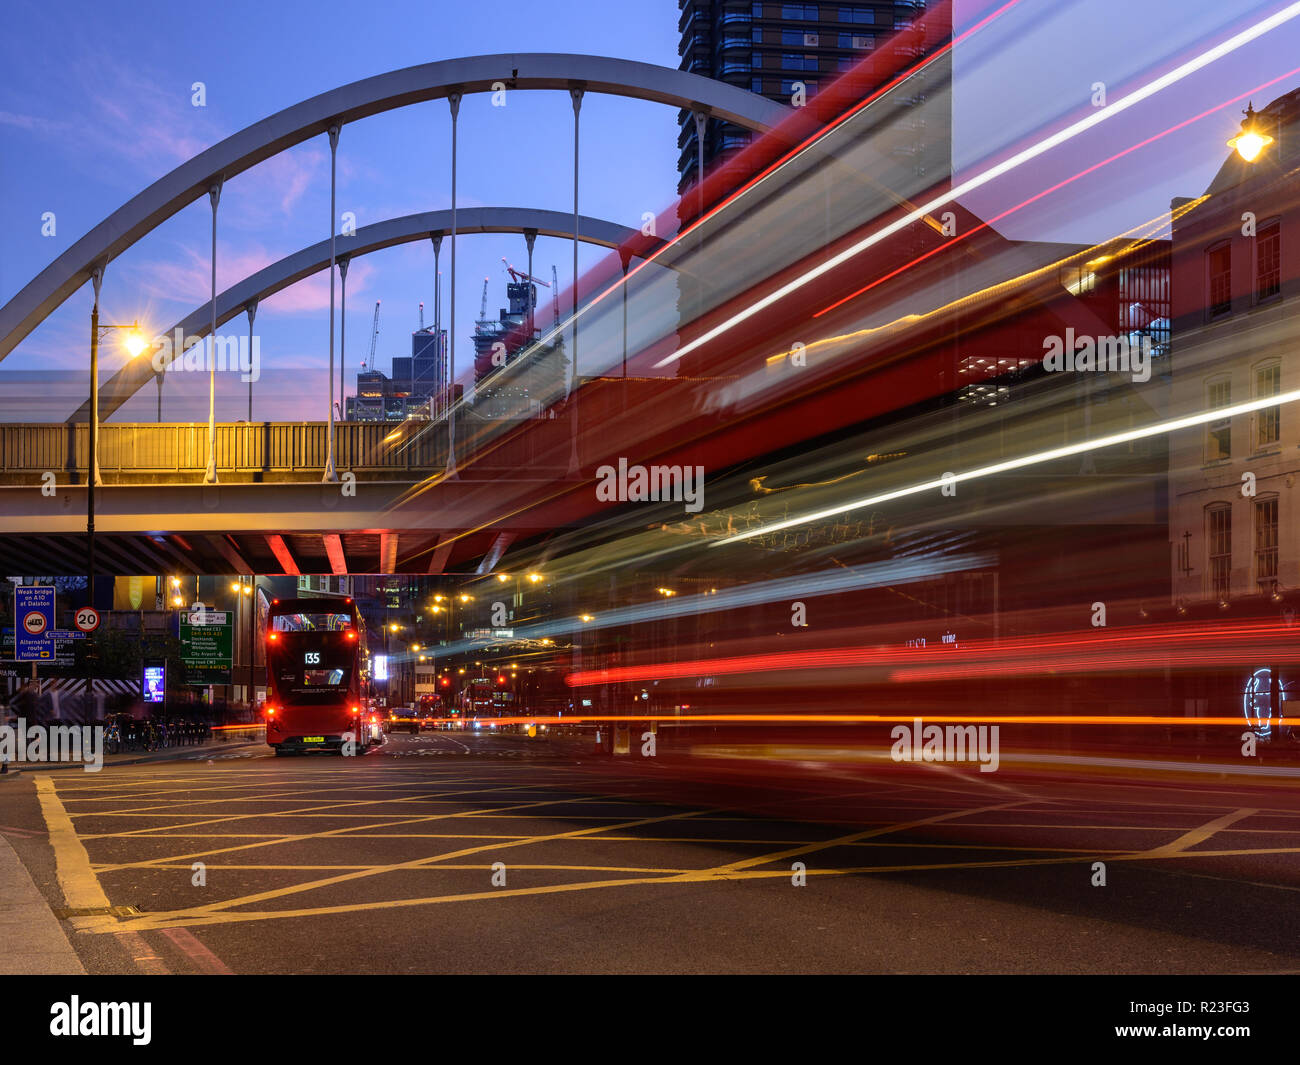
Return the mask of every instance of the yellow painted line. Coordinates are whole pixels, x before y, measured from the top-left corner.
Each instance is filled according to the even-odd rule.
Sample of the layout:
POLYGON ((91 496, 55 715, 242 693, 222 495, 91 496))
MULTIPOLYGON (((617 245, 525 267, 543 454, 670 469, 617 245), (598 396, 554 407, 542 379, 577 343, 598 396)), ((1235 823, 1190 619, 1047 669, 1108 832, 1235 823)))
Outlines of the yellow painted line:
MULTIPOLYGON (((212 817, 187 823, 160 825, 152 829, 138 829, 123 833, 113 833, 113 837, 142 836, 159 831, 227 823, 240 820, 250 820, 271 817, 387 817, 392 815, 382 811, 367 814, 323 813, 318 805, 289 811, 245 813, 212 817)), ((386 806, 388 799, 353 800, 336 804, 340 809, 359 806, 386 806)), ((138 816, 142 817, 179 816, 150 814, 122 815, 110 813, 100 815, 89 811, 76 815, 80 817, 107 816, 138 816)), ((508 791, 517 789, 503 788, 476 789, 460 794, 476 794, 480 791, 508 791)), ((533 806, 546 804, 539 802, 527 804, 533 806)), ((97 838, 92 833, 84 838, 97 838)))
POLYGON ((919 819, 890 826, 880 826, 832 839, 790 848, 774 853, 736 861, 707 871, 724 878, 735 872, 762 865, 770 864, 875 837, 929 825, 937 824, 957 818, 981 814, 1022 805, 1017 801, 970 809, 958 810, 928 818, 919 819))
MULTIPOLYGON (((350 836, 355 832, 356 826, 313 833, 273 837, 260 842, 177 855, 170 855, 133 862, 115 863, 101 868, 112 871, 130 868, 150 868, 165 862, 187 861, 194 859, 205 859, 209 856, 262 847, 335 837, 350 836)), ((420 824, 432 821, 457 819, 467 815, 456 813, 446 813, 404 818, 371 827, 394 827, 406 824, 420 824)), ((567 800, 547 799, 520 805, 519 809, 541 805, 557 805, 567 800)), ((515 845, 512 843, 498 844, 504 846, 515 845)))
POLYGON ((1190 831, 1170 842, 1146 852, 1146 857, 1163 857, 1188 850, 1236 822, 1260 812, 1251 808, 1243 808, 1225 814, 1190 831))
MULTIPOLYGON (((41 812, 47 827, 47 835, 56 860, 56 876, 67 907, 74 910, 107 908, 111 905, 92 869, 88 854, 57 794, 52 778, 47 774, 35 777, 36 792, 41 812)), ((69 918, 75 928, 89 930, 113 924, 115 918, 106 915, 69 918)))
MULTIPOLYGON (((374 866, 367 869, 274 889, 188 909, 123 922, 123 926, 135 926, 139 920, 161 920, 165 923, 153 927, 164 927, 167 919, 190 916, 209 916, 236 906, 243 906, 327 887, 367 877, 420 868, 446 862, 491 850, 496 853, 509 848, 550 841, 580 838, 597 829, 578 829, 567 832, 483 845, 409 861, 374 866)), ((617 827, 632 828, 641 825, 689 818, 708 811, 683 811, 669 815, 632 821, 617 827)), ((344 906, 339 912, 347 912, 351 907, 344 906)), ((177 923, 189 923, 186 919, 177 923)))
MULTIPOLYGON (((123 921, 117 928, 104 930, 109 932, 173 927, 179 925, 192 927, 305 917, 316 917, 461 902, 468 902, 651 884, 716 883, 725 880, 785 879, 791 876, 790 870, 739 869, 721 878, 711 869, 672 875, 656 875, 456 894, 409 899, 384 900, 289 910, 229 912, 199 909, 155 914, 123 921)), ((1004 868, 1073 864, 1085 866, 1093 859, 1111 861, 1142 861, 1150 859, 1146 852, 1133 853, 1094 851, 1085 856, 1068 856, 981 862, 963 862, 819 869, 814 867, 807 869, 808 876, 846 876, 929 871, 1004 868)), ((1300 848, 1276 848, 1260 850, 1216 851, 1215 855, 1233 856, 1276 853, 1300 853, 1300 848)), ((1168 856, 1175 858, 1197 858, 1211 852, 1179 852, 1168 856)))

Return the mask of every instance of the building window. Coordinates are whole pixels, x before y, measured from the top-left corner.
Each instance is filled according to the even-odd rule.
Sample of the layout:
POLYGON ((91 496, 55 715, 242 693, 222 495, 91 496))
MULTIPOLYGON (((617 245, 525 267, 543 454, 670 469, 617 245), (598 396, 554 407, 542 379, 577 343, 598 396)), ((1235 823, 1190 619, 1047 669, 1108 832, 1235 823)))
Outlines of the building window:
POLYGON ((837 46, 844 49, 869 50, 874 47, 875 39, 870 35, 858 35, 842 32, 837 35, 837 46))
POLYGON ((1208 300, 1208 311, 1211 319, 1231 312, 1231 247, 1228 241, 1207 250, 1208 300))
MULTIPOLYGON (((1231 455, 1231 418, 1225 417, 1208 423, 1206 443, 1206 462, 1214 462, 1228 459, 1231 455)), ((1231 384, 1229 378, 1222 378, 1208 383, 1206 392, 1207 408, 1212 410, 1229 406, 1231 401, 1231 384)))
POLYGON ((1257 499, 1254 506, 1255 524, 1255 569, 1257 589, 1263 593, 1271 593, 1276 588, 1278 572, 1278 498, 1274 496, 1266 499, 1257 499))
POLYGON ((809 56, 793 54, 782 54, 781 69, 788 70, 804 70, 816 72, 819 68, 818 58, 814 56, 809 56))
POLYGON ((764 61, 763 53, 757 52, 751 53, 751 67, 754 69, 762 69, 764 61))
POLYGON ((1280 223, 1275 220, 1262 226, 1257 230, 1256 245, 1256 301, 1261 302, 1280 294, 1280 223))
MULTIPOLYGON (((1254 448, 1261 449, 1278 444, 1280 439, 1280 406, 1270 406, 1256 411, 1254 415, 1254 448)), ((1254 368, 1254 395, 1257 400, 1280 394, 1280 361, 1274 361, 1254 368)))
POLYGON ((752 40, 756 43, 761 43, 762 39, 762 29, 756 26, 752 28, 752 40))
POLYGON ((1231 504, 1217 503, 1206 507, 1206 529, 1208 593, 1213 599, 1223 599, 1228 597, 1230 589, 1231 556, 1231 504))
POLYGON ((789 20, 802 20, 817 21, 819 17, 818 4, 783 4, 781 11, 781 18, 789 20))
POLYGON ((875 18, 873 9, 856 7, 838 7, 838 21, 844 23, 874 24, 875 18))
POLYGON ((761 94, 763 91, 763 80, 759 77, 755 77, 751 79, 751 91, 757 94, 761 94))

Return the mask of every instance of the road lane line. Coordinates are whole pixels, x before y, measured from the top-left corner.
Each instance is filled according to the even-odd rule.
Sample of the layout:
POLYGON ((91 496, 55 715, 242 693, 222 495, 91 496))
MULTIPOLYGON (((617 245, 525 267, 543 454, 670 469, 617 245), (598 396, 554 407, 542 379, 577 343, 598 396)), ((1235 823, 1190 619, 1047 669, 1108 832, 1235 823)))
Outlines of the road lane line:
POLYGON ((1255 808, 1242 808, 1225 814, 1182 835, 1170 842, 1144 852, 1144 857, 1162 857, 1179 853, 1188 850, 1236 822, 1260 812, 1255 808))
POLYGON ((961 817, 980 814, 1020 806, 1024 802, 1008 802, 979 808, 952 811, 932 817, 914 820, 893 825, 880 826, 828 840, 808 844, 753 858, 740 860, 700 872, 705 875, 712 874, 722 879, 730 874, 762 865, 778 862, 834 847, 848 845, 868 838, 935 824, 961 817))
MULTIPOLYGON (((402 862, 371 866, 366 869, 269 890, 168 913, 153 914, 143 919, 134 919, 126 924, 137 925, 143 920, 151 923, 153 927, 163 927, 170 923, 169 918, 179 923, 197 923, 183 919, 188 916, 201 917, 219 913, 237 906, 243 906, 327 887, 337 884, 399 871, 420 869, 487 851, 497 853, 506 849, 540 843, 583 838, 603 828, 598 827, 530 837, 466 848, 402 862)), ((617 829, 626 829, 688 818, 715 811, 707 810, 689 810, 662 816, 632 820, 613 827, 617 829)))
MULTIPOLYGON (((56 859, 56 876, 67 907, 72 910, 108 910, 112 906, 91 866, 88 854, 57 794, 50 775, 40 775, 35 778, 37 799, 47 828, 48 838, 56 859)), ((114 918, 106 913, 102 915, 68 918, 73 927, 82 930, 91 930, 114 924, 114 918)))

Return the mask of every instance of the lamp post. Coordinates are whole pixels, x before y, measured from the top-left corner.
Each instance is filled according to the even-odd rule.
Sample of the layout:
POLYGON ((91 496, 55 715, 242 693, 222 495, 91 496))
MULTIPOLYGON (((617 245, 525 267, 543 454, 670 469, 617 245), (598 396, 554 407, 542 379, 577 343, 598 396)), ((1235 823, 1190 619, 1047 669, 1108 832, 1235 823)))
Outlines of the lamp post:
POLYGON ((90 412, 88 430, 87 482, 87 604, 94 606, 95 558, 95 490, 101 483, 98 455, 98 346, 101 333, 116 329, 128 330, 123 343, 131 359, 135 358, 148 346, 135 321, 130 325, 103 324, 99 323, 99 298, 103 276, 103 267, 99 266, 93 272, 94 298, 91 315, 90 379, 90 412))
POLYGON ((243 601, 248 598, 249 606, 247 623, 247 653, 246 666, 247 670, 246 703, 251 715, 255 702, 254 682, 255 668, 254 660, 255 652, 254 630, 255 626, 255 600, 251 598, 255 589, 256 576, 249 575, 249 583, 245 585, 243 576, 230 586, 232 592, 237 598, 237 611, 244 614, 243 601))

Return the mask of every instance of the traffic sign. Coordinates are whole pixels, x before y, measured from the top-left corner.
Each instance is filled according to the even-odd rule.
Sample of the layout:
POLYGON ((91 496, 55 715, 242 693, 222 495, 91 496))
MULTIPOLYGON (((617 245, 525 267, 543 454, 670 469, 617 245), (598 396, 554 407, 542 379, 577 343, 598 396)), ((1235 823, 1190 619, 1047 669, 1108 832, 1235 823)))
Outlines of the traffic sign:
POLYGON ((55 617, 55 587, 47 585, 14 585, 14 615, 17 620, 15 636, 15 658, 19 661, 49 661, 54 658, 55 652, 54 642, 47 631, 53 628, 55 617))
POLYGON ((97 611, 92 607, 82 607, 76 613, 74 623, 77 629, 84 633, 92 632, 100 626, 101 618, 97 611))
POLYGON ((52 640, 65 640, 84 639, 88 636, 86 632, 80 631, 57 629, 51 629, 45 635, 52 640))

